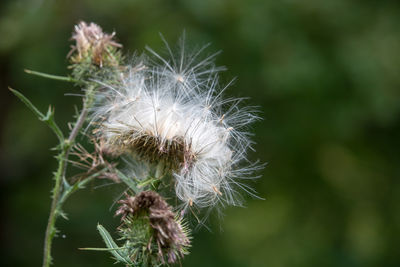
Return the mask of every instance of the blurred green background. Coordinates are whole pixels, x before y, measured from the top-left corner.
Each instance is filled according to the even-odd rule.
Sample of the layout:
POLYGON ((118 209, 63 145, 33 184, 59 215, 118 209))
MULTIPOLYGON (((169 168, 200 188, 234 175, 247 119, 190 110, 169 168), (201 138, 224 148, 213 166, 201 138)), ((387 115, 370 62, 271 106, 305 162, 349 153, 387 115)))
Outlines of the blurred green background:
MULTIPOLYGON (((2 0, 0 6, 0 209, 1 266, 37 266, 41 264, 43 236, 50 205, 49 194, 52 186, 51 173, 56 167, 54 152, 49 150, 58 142, 48 128, 34 117, 29 110, 7 90, 7 85, 20 90, 44 111, 50 103, 56 107, 56 119, 60 122, 70 121, 74 112, 73 105, 80 104, 79 98, 64 94, 80 92, 68 84, 26 75, 23 68, 63 75, 68 73, 66 55, 70 48, 69 38, 74 25, 81 20, 97 22, 108 32, 116 30, 125 52, 143 51, 146 44, 159 51, 162 47, 159 32, 173 45, 185 28, 189 45, 212 43, 210 51, 224 51, 217 59, 218 64, 227 66, 229 70, 221 75, 224 81, 239 77, 226 95, 251 97, 248 103, 259 106, 264 119, 254 125, 257 152, 250 157, 269 163, 259 180, 253 185, 265 200, 248 199, 246 208, 227 208, 223 220, 213 217, 209 223, 212 233, 204 228, 194 234, 193 247, 182 266, 400 266, 400 1, 354 0, 282 0, 185 0, 112 0, 49 1, 41 0, 2 0)), ((66 206, 70 221, 59 220, 60 237, 54 243, 55 266, 111 266, 113 262, 107 253, 79 251, 78 247, 104 246, 95 228, 98 221, 110 230, 118 224, 118 218, 114 218, 111 204, 122 190, 113 186, 91 187, 73 196, 66 206)))

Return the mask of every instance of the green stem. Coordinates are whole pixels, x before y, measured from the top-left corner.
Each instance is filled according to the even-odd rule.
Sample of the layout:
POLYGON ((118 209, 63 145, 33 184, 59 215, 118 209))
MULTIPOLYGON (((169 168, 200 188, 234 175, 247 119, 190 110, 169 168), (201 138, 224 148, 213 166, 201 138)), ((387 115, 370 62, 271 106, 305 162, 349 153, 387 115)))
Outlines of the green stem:
POLYGON ((165 175, 165 166, 163 162, 159 162, 156 167, 156 170, 153 178, 151 176, 147 179, 141 182, 138 182, 136 186, 137 186, 137 188, 141 189, 149 185, 151 185, 151 189, 155 191, 157 191, 158 188, 161 182, 161 180, 165 175))
POLYGON ((55 223, 58 216, 57 202, 60 196, 61 189, 62 183, 62 175, 65 164, 65 157, 67 150, 67 146, 62 148, 62 152, 58 155, 59 163, 57 171, 54 177, 55 181, 55 185, 53 191, 51 208, 45 235, 43 267, 48 267, 51 263, 51 251, 52 241, 56 233, 55 223))
POLYGON ((57 208, 61 209, 62 203, 63 205, 68 198, 68 197, 78 190, 84 188, 86 184, 87 184, 106 171, 108 169, 103 169, 87 177, 82 180, 75 183, 74 185, 70 186, 66 189, 63 192, 58 203, 59 207, 57 208))
POLYGON ((66 169, 68 161, 69 153, 75 141, 75 140, 85 121, 88 113, 88 109, 93 101, 93 96, 94 85, 88 88, 84 101, 82 110, 70 134, 68 139, 64 141, 61 145, 61 151, 58 157, 59 163, 57 171, 54 176, 55 181, 55 185, 53 191, 50 213, 46 230, 44 248, 43 267, 49 267, 51 264, 51 250, 53 238, 55 237, 56 233, 55 223, 61 211, 62 203, 60 203, 60 197, 63 190, 62 184, 65 179, 66 169))

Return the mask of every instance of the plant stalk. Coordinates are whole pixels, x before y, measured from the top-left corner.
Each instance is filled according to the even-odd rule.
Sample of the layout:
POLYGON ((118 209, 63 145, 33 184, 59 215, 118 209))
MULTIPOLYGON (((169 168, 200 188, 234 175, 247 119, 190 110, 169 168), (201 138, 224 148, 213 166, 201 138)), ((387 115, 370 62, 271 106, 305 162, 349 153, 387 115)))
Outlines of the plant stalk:
POLYGON ((55 225, 57 219, 61 211, 62 203, 59 203, 60 201, 61 192, 63 191, 63 181, 66 181, 66 170, 68 162, 68 159, 71 148, 72 148, 76 138, 80 131, 86 119, 88 112, 88 110, 92 103, 94 86, 90 86, 87 91, 84 101, 82 109, 76 122, 73 128, 70 133, 69 137, 61 143, 61 151, 57 158, 59 162, 57 171, 54 176, 55 184, 52 193, 52 200, 50 212, 47 226, 45 236, 44 246, 43 267, 49 267, 51 264, 51 251, 53 238, 55 237, 57 231, 55 225))

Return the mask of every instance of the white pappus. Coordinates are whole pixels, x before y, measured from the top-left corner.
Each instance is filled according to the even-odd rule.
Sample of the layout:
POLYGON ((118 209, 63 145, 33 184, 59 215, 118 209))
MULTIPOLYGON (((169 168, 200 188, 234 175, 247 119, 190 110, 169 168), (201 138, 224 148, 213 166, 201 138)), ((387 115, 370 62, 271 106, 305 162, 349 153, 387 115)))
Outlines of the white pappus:
POLYGON ((252 179, 252 173, 262 166, 250 163, 247 158, 247 153, 252 144, 247 126, 258 118, 253 107, 240 107, 241 99, 232 98, 224 99, 221 95, 227 86, 220 88, 218 73, 225 68, 215 66, 214 62, 215 54, 200 58, 205 46, 194 53, 185 53, 184 38, 182 38, 177 53, 173 52, 165 41, 169 56, 166 59, 147 47, 151 55, 138 57, 135 64, 121 74, 122 80, 120 85, 103 84, 105 89, 97 93, 95 106, 92 111, 92 120, 99 123, 98 133, 114 151, 121 153, 133 153, 141 160, 153 162, 162 162, 169 167, 175 180, 175 192, 185 207, 195 206, 201 208, 215 206, 219 201, 223 204, 240 205, 242 199, 237 189, 242 189, 254 196, 254 191, 240 180, 245 179, 252 179))

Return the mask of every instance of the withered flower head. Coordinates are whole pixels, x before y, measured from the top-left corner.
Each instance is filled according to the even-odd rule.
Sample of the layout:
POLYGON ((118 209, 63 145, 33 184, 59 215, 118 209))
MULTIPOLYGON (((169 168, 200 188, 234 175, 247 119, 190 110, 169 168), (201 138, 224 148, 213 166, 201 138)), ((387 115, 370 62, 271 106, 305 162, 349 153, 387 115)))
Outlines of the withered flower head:
POLYGON ((76 44, 71 47, 72 48, 69 54, 72 63, 79 63, 88 58, 91 58, 92 62, 96 65, 101 67, 105 64, 114 65, 117 63, 115 59, 113 59, 112 52, 111 48, 118 48, 123 46, 114 40, 115 32, 110 34, 104 33, 101 27, 94 23, 87 24, 87 23, 82 21, 77 25, 75 26, 75 30, 71 38, 76 41, 76 44))
MULTIPOLYGON (((172 211, 170 206, 166 202, 160 195, 153 191, 145 191, 130 197, 127 193, 125 199, 119 201, 120 206, 115 215, 121 215, 122 224, 120 227, 120 232, 123 238, 128 240, 128 244, 141 242, 144 243, 149 256, 148 260, 156 262, 164 262, 164 254, 167 258, 169 263, 175 263, 178 259, 182 257, 187 253, 186 249, 190 246, 190 242, 187 229, 180 218, 172 211), (137 233, 140 228, 145 230, 149 230, 150 235, 137 233), (141 237, 148 240, 137 240, 141 237), (152 256, 154 250, 158 251, 152 256), (148 225, 145 225, 147 220, 148 225)), ((134 258, 144 253, 138 253, 138 249, 143 249, 143 246, 132 250, 132 255, 134 262, 139 260, 134 258)))
POLYGON ((88 177, 91 175, 98 174, 97 178, 104 178, 109 179, 115 182, 119 182, 119 178, 115 171, 116 163, 109 160, 115 157, 112 151, 109 150, 102 139, 96 139, 92 137, 90 140, 93 145, 94 151, 90 152, 83 146, 79 144, 74 145, 72 149, 71 155, 77 159, 70 161, 74 166, 85 171, 76 175, 76 179, 82 179, 82 177, 88 177))

